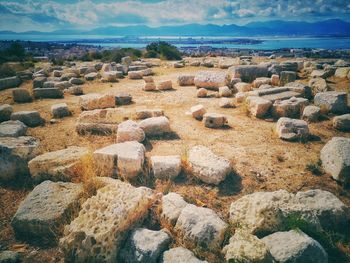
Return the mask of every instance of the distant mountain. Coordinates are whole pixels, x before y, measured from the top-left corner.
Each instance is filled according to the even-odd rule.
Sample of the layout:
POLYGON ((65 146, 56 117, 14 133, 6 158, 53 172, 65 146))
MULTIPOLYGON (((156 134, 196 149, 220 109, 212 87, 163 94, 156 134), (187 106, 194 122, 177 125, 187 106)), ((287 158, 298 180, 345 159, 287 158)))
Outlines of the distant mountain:
POLYGON ((157 27, 141 26, 136 26, 114 27, 112 26, 96 28, 92 30, 85 31, 79 30, 59 30, 51 32, 43 32, 33 31, 21 33, 17 33, 9 31, 0 31, 0 34, 26 34, 49 35, 107 35, 112 37, 115 36, 231 36, 238 37, 269 36, 350 36, 350 23, 344 21, 339 19, 333 19, 314 23, 294 21, 283 21, 279 20, 263 22, 254 22, 241 26, 233 24, 229 25, 219 25, 209 24, 205 25, 197 24, 191 24, 175 26, 163 26, 157 27))

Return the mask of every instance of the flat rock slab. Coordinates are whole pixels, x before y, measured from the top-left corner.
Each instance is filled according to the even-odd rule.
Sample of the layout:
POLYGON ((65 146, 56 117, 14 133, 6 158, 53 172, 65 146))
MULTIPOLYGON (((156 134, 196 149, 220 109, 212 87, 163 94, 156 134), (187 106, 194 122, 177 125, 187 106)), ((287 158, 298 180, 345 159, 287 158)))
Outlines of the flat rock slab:
POLYGON ((151 166, 153 173, 154 177, 160 179, 173 179, 177 177, 180 174, 181 170, 181 157, 178 155, 173 155, 171 156, 152 156, 151 159, 151 166))
POLYGON ((129 184, 116 180, 110 179, 107 185, 97 190, 96 195, 87 200, 82 206, 82 209, 79 214, 65 229, 64 236, 60 241, 60 248, 64 255, 66 262, 115 262, 128 230, 130 230, 146 216, 151 205, 153 204, 155 197, 151 189, 144 187, 136 188, 129 184))
POLYGON ((105 94, 105 95, 94 93, 89 94, 80 96, 80 105, 83 110, 106 109, 104 108, 114 108, 115 106, 115 98, 114 96, 110 94, 105 94))
POLYGON ((41 117, 39 112, 37 111, 21 111, 13 113, 12 112, 11 119, 12 120, 18 120, 20 121, 29 127, 36 127, 41 125, 45 122, 44 121, 41 117))
POLYGON ((199 259, 196 257, 195 256, 193 252, 185 248, 181 247, 176 247, 164 252, 163 256, 162 257, 162 263, 185 263, 183 262, 190 263, 208 263, 207 261, 203 261, 199 259))
POLYGON ((231 172, 231 168, 229 160, 218 156, 214 154, 211 150, 206 147, 202 146, 196 146, 191 148, 188 154, 188 160, 189 166, 193 175, 198 178, 204 182, 209 184, 213 184, 217 185, 226 178, 227 175, 231 172))
POLYGON ((140 142, 144 141, 145 137, 145 133, 144 133, 143 129, 140 128, 139 124, 131 120, 128 120, 123 122, 118 125, 117 138, 117 142, 119 143, 129 141, 135 141, 140 142))
POLYGON ((70 221, 78 212, 80 205, 80 200, 83 193, 83 186, 79 184, 45 181, 34 188, 32 192, 25 198, 20 205, 12 220, 11 224, 15 231, 16 235, 22 237, 32 243, 55 244, 58 242, 57 238, 63 233, 63 226, 70 222, 70 221))
POLYGON ((17 120, 15 121, 7 121, 0 123, 0 137, 14 137, 25 136, 27 130, 27 126, 23 123, 17 120))
POLYGON ((258 118, 262 118, 268 114, 270 109, 272 105, 272 102, 262 97, 254 96, 248 96, 246 100, 249 106, 249 110, 252 115, 258 118))
POLYGON ((70 181, 73 179, 81 179, 81 175, 77 169, 82 163, 84 159, 88 157, 89 153, 88 149, 84 147, 71 146, 65 149, 52 152, 48 152, 38 156, 31 160, 28 164, 32 178, 36 183, 41 182, 45 180, 58 181, 70 181))
POLYGON ((202 71, 204 72, 200 72, 195 76, 194 81, 195 86, 199 88, 203 88, 217 90, 220 88, 218 87, 226 86, 230 83, 230 79, 229 75, 225 72, 224 72, 202 71))
POLYGON ((140 127, 145 131, 146 136, 160 136, 165 134, 171 132, 169 119, 161 115, 161 117, 156 117, 148 118, 143 120, 139 123, 140 127))

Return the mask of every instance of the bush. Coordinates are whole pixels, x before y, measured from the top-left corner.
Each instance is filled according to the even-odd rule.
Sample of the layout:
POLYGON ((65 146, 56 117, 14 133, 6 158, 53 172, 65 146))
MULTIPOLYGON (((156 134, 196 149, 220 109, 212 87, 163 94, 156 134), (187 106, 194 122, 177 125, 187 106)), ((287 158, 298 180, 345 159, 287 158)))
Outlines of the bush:
POLYGON ((174 46, 168 43, 163 41, 158 41, 160 42, 154 42, 149 44, 146 48, 146 52, 145 56, 150 57, 158 57, 162 59, 171 60, 179 60, 181 59, 181 55, 177 48, 174 46))
POLYGON ((16 72, 7 65, 5 64, 4 64, 0 66, 0 78, 4 78, 14 76, 16 75, 16 72))
POLYGON ((10 47, 2 51, 0 51, 0 63, 2 63, 10 61, 22 61, 24 60, 26 55, 23 47, 20 43, 16 41, 11 44, 10 47))
POLYGON ((102 61, 107 62, 113 62, 120 63, 122 58, 128 56, 129 56, 134 60, 141 57, 142 56, 142 52, 140 50, 132 48, 122 48, 120 49, 106 50, 102 52, 101 59, 102 61))

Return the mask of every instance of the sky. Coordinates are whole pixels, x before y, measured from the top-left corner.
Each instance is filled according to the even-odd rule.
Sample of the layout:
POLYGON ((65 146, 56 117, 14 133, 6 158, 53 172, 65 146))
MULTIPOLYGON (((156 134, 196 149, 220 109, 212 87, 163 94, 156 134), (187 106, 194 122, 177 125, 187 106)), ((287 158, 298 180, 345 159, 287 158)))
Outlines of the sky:
POLYGON ((91 29, 99 27, 112 26, 143 25, 154 27, 164 25, 180 25, 193 23, 206 24, 236 24, 241 25, 251 22, 273 20, 279 20, 316 21, 339 18, 350 22, 350 0, 0 0, 0 30, 9 30, 19 32, 34 30, 41 31, 50 31, 62 29, 91 29))

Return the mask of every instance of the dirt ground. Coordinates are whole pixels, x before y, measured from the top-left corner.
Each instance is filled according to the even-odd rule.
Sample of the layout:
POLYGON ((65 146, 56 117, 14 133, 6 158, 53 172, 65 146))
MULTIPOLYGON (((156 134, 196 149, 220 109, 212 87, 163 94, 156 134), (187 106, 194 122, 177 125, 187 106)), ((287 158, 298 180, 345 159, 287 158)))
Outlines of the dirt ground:
MULTIPOLYGON (((350 137, 350 133, 342 133, 333 129, 331 119, 309 125, 313 140, 303 143, 293 143, 280 140, 275 133, 276 123, 270 121, 257 119, 248 116, 243 105, 237 104, 237 108, 223 109, 219 107, 219 98, 196 98, 196 87, 178 87, 176 80, 179 74, 193 74, 205 68, 189 67, 177 69, 167 66, 154 68, 156 81, 172 79, 174 90, 161 92, 146 92, 142 90, 145 81, 124 79, 116 83, 102 83, 98 81, 88 82, 83 85, 84 93, 110 93, 127 92, 133 96, 133 104, 120 107, 120 121, 127 118, 132 119, 137 109, 146 109, 158 108, 163 109, 171 124, 173 136, 146 141, 147 156, 180 154, 184 157, 189 148, 196 145, 208 146, 213 152, 230 160, 235 172, 217 187, 206 185, 184 175, 173 182, 155 182, 154 187, 157 191, 173 191, 179 193, 190 202, 213 209, 227 222, 230 203, 244 195, 259 191, 271 191, 282 189, 293 192, 315 189, 328 190, 340 198, 346 205, 350 206, 350 191, 337 183, 327 174, 316 176, 306 169, 307 165, 318 163, 320 151, 326 142, 335 136, 350 137), (185 114, 195 104, 203 104, 208 112, 224 113, 228 118, 228 127, 221 129, 208 129, 200 122, 185 114)), ((115 143, 115 136, 79 136, 75 131, 75 122, 80 112, 78 96, 66 95, 64 99, 44 99, 25 104, 14 104, 11 97, 11 89, 0 92, 0 104, 7 103, 13 105, 14 111, 27 110, 38 110, 46 121, 45 126, 28 129, 27 135, 40 139, 39 153, 62 149, 72 145, 89 147, 91 151, 115 143), (66 102, 73 113, 72 117, 67 117, 54 124, 49 124, 51 104, 66 102)), ((0 187, 0 250, 12 249, 24 252, 25 262, 53 262, 59 258, 57 248, 45 249, 30 246, 16 239, 10 225, 10 221, 20 203, 25 197, 29 190, 0 187)), ((332 78, 330 84, 333 89, 349 91, 350 85, 348 81, 340 82, 332 78)), ((32 84, 29 80, 21 86, 31 89, 32 84)), ((350 253, 350 246, 345 248, 350 253)))

